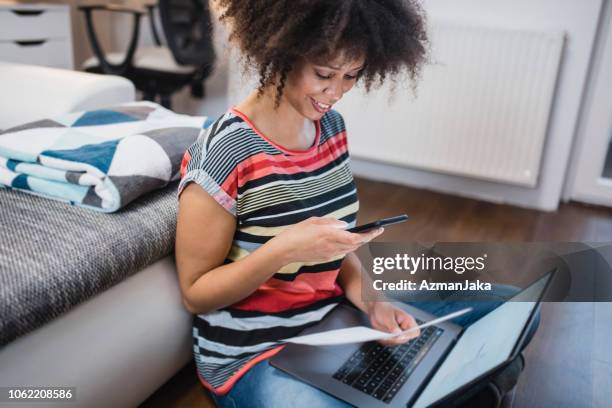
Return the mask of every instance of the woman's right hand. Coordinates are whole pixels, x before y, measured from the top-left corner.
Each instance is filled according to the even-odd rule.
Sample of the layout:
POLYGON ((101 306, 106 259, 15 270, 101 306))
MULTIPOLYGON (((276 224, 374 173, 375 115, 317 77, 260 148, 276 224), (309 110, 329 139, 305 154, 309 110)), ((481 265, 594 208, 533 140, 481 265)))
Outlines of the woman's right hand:
POLYGON ((323 262, 346 255, 378 236, 385 230, 381 228, 363 233, 353 233, 343 230, 348 226, 345 222, 331 218, 312 217, 287 228, 273 238, 269 242, 277 248, 287 263, 298 262, 323 262))

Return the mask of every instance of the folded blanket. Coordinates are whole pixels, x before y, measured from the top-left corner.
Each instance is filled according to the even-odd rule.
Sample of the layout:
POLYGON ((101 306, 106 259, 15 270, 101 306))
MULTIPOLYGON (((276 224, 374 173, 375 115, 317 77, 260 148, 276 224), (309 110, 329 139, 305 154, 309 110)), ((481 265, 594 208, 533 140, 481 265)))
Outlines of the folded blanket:
POLYGON ((6 130, 0 134, 0 184, 9 187, 105 212, 116 211, 143 194, 162 187, 179 177, 179 167, 184 152, 211 122, 205 117, 196 117, 176 114, 152 102, 134 102, 106 109, 66 114, 58 118, 41 120, 6 130))

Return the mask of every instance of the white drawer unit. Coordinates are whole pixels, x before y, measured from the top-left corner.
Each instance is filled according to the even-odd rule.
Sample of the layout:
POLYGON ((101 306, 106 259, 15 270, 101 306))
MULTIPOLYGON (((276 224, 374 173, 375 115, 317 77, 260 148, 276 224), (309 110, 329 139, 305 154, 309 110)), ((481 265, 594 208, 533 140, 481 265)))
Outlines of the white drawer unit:
POLYGON ((64 5, 37 3, 29 3, 25 4, 9 1, 0 1, 0 61, 39 65, 70 69, 74 68, 73 57, 70 12, 69 5, 64 5))

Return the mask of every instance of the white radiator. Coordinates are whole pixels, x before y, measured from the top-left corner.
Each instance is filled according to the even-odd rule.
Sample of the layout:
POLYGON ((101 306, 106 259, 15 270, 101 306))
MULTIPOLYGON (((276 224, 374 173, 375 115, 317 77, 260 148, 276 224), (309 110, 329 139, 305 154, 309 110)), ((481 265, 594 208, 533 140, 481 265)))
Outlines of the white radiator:
POLYGON ((353 156, 406 166, 532 187, 536 185, 561 56, 564 37, 563 32, 543 33, 491 28, 458 26, 436 22, 430 29, 433 63, 425 68, 416 95, 405 84, 397 84, 395 92, 390 94, 388 85, 365 96, 359 89, 346 94, 336 108, 344 115, 349 133, 350 150, 353 156))

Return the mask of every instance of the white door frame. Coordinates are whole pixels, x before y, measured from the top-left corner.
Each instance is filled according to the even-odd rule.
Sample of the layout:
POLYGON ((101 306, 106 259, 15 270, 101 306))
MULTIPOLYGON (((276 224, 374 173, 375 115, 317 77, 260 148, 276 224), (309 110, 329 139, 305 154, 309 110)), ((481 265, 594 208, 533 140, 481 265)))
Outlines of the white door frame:
POLYGON ((601 177, 602 172, 612 134, 612 1, 605 1, 603 7, 596 47, 593 57, 593 64, 580 122, 578 127, 574 153, 572 154, 570 170, 565 188, 564 200, 573 200, 602 205, 612 206, 612 179, 606 179, 601 177))

